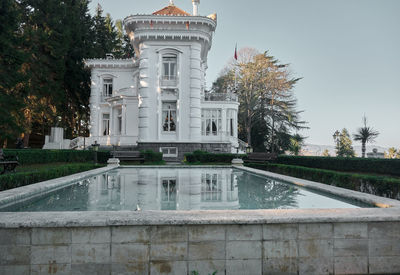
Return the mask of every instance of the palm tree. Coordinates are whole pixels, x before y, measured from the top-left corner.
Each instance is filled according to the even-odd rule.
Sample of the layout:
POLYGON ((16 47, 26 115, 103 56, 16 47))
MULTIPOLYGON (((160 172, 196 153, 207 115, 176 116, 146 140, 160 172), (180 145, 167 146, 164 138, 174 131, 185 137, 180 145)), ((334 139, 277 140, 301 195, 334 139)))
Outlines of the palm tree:
POLYGON ((376 137, 379 135, 379 132, 375 130, 371 127, 367 126, 367 119, 364 114, 363 120, 364 126, 358 129, 356 134, 353 135, 354 142, 355 141, 361 141, 362 147, 362 158, 365 158, 366 147, 366 143, 369 142, 374 142, 376 137))
POLYGON ((298 156, 303 145, 304 145, 304 141, 306 137, 304 137, 296 133, 296 134, 291 137, 290 139, 289 150, 293 155, 298 156))

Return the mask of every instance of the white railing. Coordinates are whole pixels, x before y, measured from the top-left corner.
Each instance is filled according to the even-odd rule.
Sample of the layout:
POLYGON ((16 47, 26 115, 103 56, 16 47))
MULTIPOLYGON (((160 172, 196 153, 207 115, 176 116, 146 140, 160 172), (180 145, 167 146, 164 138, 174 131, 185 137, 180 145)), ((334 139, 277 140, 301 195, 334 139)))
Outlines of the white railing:
POLYGON ((160 82, 160 86, 163 87, 177 87, 178 83, 178 77, 176 76, 162 76, 160 82))
POLYGON ((238 98, 236 94, 232 93, 228 92, 230 93, 205 93, 204 96, 204 101, 226 101, 237 102, 238 100, 238 98))
POLYGON ((70 149, 76 149, 78 148, 79 138, 78 136, 77 138, 73 139, 72 141, 71 139, 70 145, 70 149))
POLYGON ((78 150, 81 149, 86 149, 83 147, 88 147, 86 146, 90 145, 90 138, 78 137, 72 140, 71 139, 69 148, 72 149, 78 150))

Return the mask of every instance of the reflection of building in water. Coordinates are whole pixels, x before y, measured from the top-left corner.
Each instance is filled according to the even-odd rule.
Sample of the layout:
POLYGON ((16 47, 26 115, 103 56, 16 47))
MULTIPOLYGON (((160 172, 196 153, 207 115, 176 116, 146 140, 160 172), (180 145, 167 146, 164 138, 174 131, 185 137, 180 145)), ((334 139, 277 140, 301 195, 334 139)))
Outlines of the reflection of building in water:
POLYGON ((231 169, 160 169, 156 170, 143 168, 144 169, 123 169, 115 170, 103 175, 97 176, 92 182, 89 187, 89 195, 88 210, 94 209, 96 204, 99 209, 122 210, 135 210, 138 206, 143 210, 171 210, 214 209, 239 209, 237 180, 235 175, 231 169))
POLYGON ((176 180, 175 178, 173 179, 163 179, 161 180, 162 184, 161 197, 161 209, 166 210, 176 210, 176 195, 177 191, 176 186, 176 180))

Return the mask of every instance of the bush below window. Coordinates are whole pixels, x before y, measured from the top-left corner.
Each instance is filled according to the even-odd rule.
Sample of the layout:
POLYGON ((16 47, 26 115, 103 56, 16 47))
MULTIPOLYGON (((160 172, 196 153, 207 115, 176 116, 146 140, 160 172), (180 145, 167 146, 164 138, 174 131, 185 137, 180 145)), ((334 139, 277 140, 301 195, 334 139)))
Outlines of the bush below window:
POLYGON ((216 162, 221 163, 231 163, 232 159, 239 158, 243 158, 247 155, 238 154, 220 153, 210 153, 202 151, 194 151, 193 153, 185 154, 185 156, 186 162, 191 163, 212 163, 216 162))

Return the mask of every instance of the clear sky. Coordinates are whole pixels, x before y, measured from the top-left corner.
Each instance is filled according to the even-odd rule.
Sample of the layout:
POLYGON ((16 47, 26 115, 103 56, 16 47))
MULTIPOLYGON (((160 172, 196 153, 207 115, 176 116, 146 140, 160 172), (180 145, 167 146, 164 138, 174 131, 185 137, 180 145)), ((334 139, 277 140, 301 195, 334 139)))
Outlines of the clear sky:
MULTIPOLYGON (((309 123, 310 129, 300 133, 307 136, 306 143, 333 145, 332 135, 336 129, 346 128, 353 134, 362 123, 362 115, 366 115, 371 126, 380 132, 376 145, 400 148, 400 0, 246 0, 201 0, 199 11, 201 15, 218 14, 218 24, 208 60, 207 83, 209 87, 234 53, 235 42, 240 47, 253 47, 262 52, 266 50, 284 63, 290 63, 293 73, 298 77, 303 77, 295 89, 299 109, 304 111, 302 118, 309 123)), ((106 13, 110 13, 113 19, 122 19, 131 14, 149 14, 167 5, 169 0, 92 0, 91 7, 93 12, 95 6, 100 3, 106 13)), ((192 12, 191 0, 175 0, 175 5, 188 12, 192 12)))

